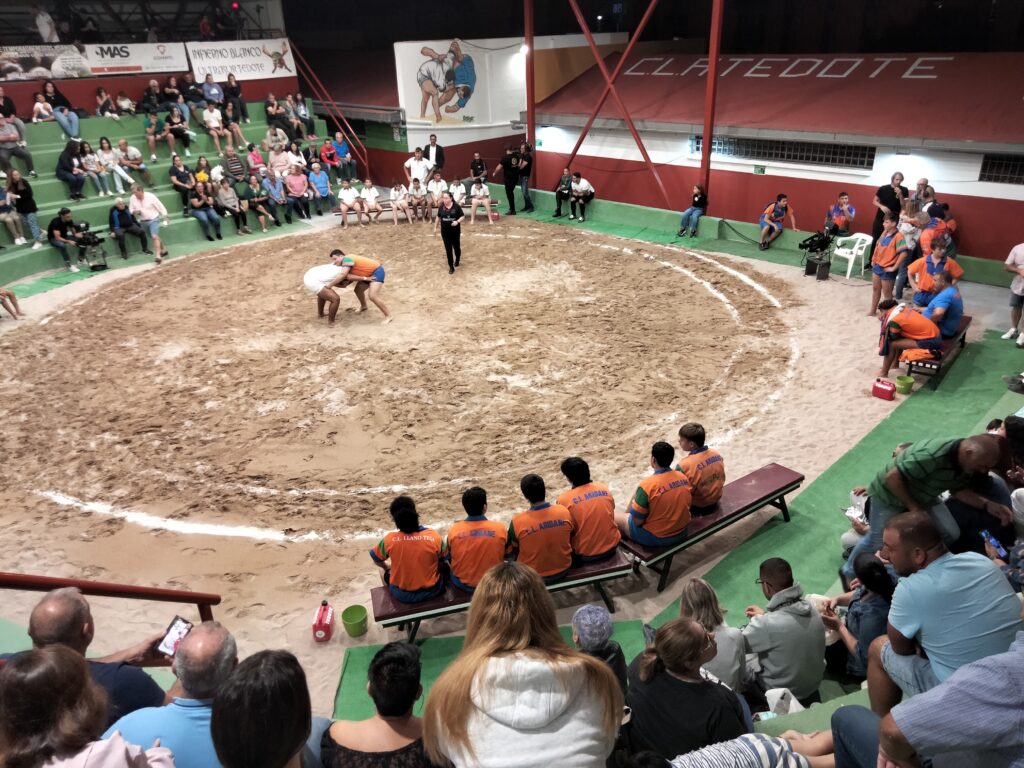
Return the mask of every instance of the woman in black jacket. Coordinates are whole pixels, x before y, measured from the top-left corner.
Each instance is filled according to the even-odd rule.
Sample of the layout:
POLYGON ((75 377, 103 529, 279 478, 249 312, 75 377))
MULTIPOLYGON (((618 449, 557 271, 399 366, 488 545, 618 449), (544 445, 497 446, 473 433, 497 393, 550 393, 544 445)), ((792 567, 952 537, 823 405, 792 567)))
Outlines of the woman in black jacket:
POLYGON ((701 185, 694 185, 691 206, 682 213, 679 230, 676 236, 681 237, 686 236, 688 229, 690 237, 697 237, 698 220, 706 211, 708 203, 707 197, 703 188, 701 185))
POLYGON ((44 82, 44 99, 52 105, 55 118, 69 138, 76 139, 80 136, 79 127, 79 118, 68 100, 57 88, 52 80, 44 82))
POLYGON ((24 223, 31 232, 34 242, 32 249, 37 250, 43 248, 43 234, 38 221, 37 213, 38 209, 34 199, 34 193, 28 181, 22 178, 20 171, 12 168, 8 174, 6 191, 16 211, 22 218, 24 223))
POLYGON ((449 270, 449 274, 454 274, 455 268, 459 266, 461 257, 461 246, 460 241, 461 229, 460 225, 464 219, 463 211, 450 192, 446 191, 442 194, 442 201, 434 220, 434 231, 436 235, 438 224, 440 224, 442 239, 444 243, 449 270))
POLYGON ((56 170, 57 177, 68 185, 71 200, 81 200, 86 198, 82 192, 87 176, 82 166, 80 158, 80 142, 71 139, 66 145, 64 150, 58 158, 56 170))
POLYGON ((223 92, 226 103, 233 104, 234 111, 247 123, 251 123, 246 103, 242 97, 241 87, 233 73, 229 73, 226 84, 222 87, 223 92))

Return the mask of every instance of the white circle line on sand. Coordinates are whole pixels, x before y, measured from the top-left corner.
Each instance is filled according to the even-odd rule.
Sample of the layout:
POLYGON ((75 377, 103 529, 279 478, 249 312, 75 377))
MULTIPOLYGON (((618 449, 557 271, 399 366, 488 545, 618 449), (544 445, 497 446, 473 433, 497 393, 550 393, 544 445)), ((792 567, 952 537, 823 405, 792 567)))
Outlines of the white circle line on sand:
POLYGON ((667 245, 662 245, 662 249, 682 253, 691 256, 703 262, 708 263, 733 276, 765 296, 774 307, 781 308, 782 304, 767 288, 749 276, 710 257, 694 251, 667 245))

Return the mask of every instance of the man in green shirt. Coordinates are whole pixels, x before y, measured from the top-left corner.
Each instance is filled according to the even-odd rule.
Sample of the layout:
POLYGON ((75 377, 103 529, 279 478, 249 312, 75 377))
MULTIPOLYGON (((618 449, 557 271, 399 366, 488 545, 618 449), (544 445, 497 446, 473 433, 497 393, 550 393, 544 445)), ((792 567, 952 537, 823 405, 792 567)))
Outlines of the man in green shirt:
POLYGON ((1000 461, 999 439, 989 434, 959 439, 928 439, 913 443, 890 460, 875 476, 868 488, 870 532, 855 546, 842 571, 849 578, 853 577, 852 564, 861 552, 873 553, 881 547, 883 529, 890 518, 905 511, 927 512, 936 524, 945 543, 949 545, 960 537, 959 527, 940 495, 947 491, 959 501, 989 513, 1004 522, 1012 521, 1012 511, 1004 505, 985 498, 974 489, 1000 461))

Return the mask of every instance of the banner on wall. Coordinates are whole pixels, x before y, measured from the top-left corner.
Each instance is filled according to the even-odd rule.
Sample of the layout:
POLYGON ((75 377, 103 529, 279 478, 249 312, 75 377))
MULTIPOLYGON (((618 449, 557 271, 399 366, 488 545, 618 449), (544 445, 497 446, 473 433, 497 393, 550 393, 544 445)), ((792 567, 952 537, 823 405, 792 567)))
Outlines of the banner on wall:
POLYGON ((63 79, 91 76, 89 64, 85 56, 73 45, 40 44, 34 45, 4 46, 0 48, 0 81, 63 79))
POLYGON ((296 76, 295 62, 287 38, 245 41, 199 42, 185 43, 195 79, 201 83, 207 74, 212 74, 216 81, 223 82, 229 73, 233 73, 238 81, 296 76))
POLYGON ((491 119, 489 97, 487 93, 487 56, 469 41, 453 40, 405 42, 394 44, 400 105, 405 110, 409 124, 422 123, 440 127, 478 123, 488 124, 491 119))
POLYGON ((188 61, 184 43, 154 43, 152 44, 98 45, 89 45, 85 47, 85 55, 92 75, 101 75, 170 72, 181 72, 188 69, 188 61))

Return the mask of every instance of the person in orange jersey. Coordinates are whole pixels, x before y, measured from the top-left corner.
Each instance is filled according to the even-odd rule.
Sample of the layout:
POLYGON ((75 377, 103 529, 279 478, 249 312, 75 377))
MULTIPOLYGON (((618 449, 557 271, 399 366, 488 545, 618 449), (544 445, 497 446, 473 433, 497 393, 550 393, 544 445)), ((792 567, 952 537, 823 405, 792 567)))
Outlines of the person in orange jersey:
POLYGON ((462 496, 462 504, 467 514, 466 518, 451 525, 447 536, 447 554, 450 564, 450 579, 454 586, 472 594, 482 577, 491 567, 504 561, 507 542, 507 528, 503 523, 487 519, 487 496, 484 489, 475 486, 466 490, 462 496))
POLYGON ((879 376, 885 378, 903 350, 912 349, 922 349, 938 352, 942 341, 939 329, 935 323, 907 305, 899 304, 893 298, 879 303, 877 315, 881 321, 879 355, 884 358, 879 376))
POLYGON ((625 513, 616 513, 616 522, 623 536, 642 545, 651 547, 666 546, 677 543, 686 537, 686 528, 691 519, 691 508, 692 489, 684 473, 671 469, 675 451, 670 444, 660 441, 652 446, 650 466, 655 472, 641 481, 625 513))
POLYGON ((614 510, 614 499, 606 484, 592 481, 588 464, 581 457, 568 457, 561 463, 561 471, 572 487, 558 496, 557 503, 567 508, 572 516, 574 527, 572 542, 574 558, 581 562, 591 562, 607 559, 614 555, 621 536, 615 523, 614 510))
POLYGON ((515 554, 518 561, 534 569, 548 585, 563 580, 572 563, 572 538, 574 526, 570 512, 563 505, 547 502, 544 480, 534 473, 523 476, 520 485, 521 491, 530 505, 529 509, 514 516, 509 526, 507 551, 511 554, 515 554))
POLYGON ((678 431, 680 444, 683 455, 675 469, 686 475, 691 487, 692 498, 690 511, 693 517, 705 516, 714 512, 723 492, 726 476, 724 459, 718 451, 706 446, 706 434, 702 425, 693 422, 682 425, 678 431))
POLYGON ((414 500, 408 496, 402 495, 395 498, 390 505, 390 513, 398 529, 386 534, 370 552, 373 562, 383 570, 382 577, 392 596, 401 602, 418 603, 440 595, 446 588, 441 574, 440 563, 444 554, 444 543, 437 531, 421 526, 414 500))

